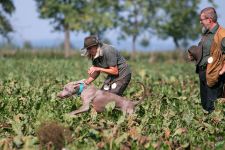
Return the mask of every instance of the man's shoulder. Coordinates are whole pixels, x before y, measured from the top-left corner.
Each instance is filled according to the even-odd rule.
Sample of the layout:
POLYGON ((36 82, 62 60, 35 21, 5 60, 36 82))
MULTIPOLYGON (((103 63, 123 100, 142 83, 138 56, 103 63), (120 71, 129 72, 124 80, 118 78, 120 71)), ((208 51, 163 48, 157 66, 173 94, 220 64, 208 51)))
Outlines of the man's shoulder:
POLYGON ((214 41, 217 42, 221 41, 225 36, 225 28, 221 26, 220 25, 214 37, 214 41))
POLYGON ((115 48, 111 45, 103 43, 101 47, 102 49, 109 50, 115 50, 115 48))
POLYGON ((102 44, 101 48, 103 52, 103 56, 104 54, 108 54, 116 51, 116 49, 111 45, 106 44, 102 44))
POLYGON ((225 28, 221 26, 220 25, 218 34, 223 35, 221 36, 225 36, 225 28))

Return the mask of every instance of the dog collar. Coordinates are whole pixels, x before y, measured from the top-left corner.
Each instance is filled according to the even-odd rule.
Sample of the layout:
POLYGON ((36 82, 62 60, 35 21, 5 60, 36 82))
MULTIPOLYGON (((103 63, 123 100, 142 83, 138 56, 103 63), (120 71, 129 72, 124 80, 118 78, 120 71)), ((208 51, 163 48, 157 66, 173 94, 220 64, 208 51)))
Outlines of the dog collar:
POLYGON ((77 95, 80 95, 82 92, 84 88, 84 83, 81 83, 79 87, 79 91, 78 91, 77 95))

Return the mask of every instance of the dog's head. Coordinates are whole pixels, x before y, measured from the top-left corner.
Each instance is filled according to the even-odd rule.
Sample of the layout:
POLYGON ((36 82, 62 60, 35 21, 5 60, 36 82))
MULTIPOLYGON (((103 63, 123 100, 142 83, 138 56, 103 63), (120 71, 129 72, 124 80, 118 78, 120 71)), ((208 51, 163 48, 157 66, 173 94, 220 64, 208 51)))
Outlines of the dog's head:
POLYGON ((80 80, 80 81, 71 82, 65 85, 62 91, 57 94, 58 97, 61 98, 66 98, 71 96, 75 94, 80 95, 84 87, 84 80, 80 80))

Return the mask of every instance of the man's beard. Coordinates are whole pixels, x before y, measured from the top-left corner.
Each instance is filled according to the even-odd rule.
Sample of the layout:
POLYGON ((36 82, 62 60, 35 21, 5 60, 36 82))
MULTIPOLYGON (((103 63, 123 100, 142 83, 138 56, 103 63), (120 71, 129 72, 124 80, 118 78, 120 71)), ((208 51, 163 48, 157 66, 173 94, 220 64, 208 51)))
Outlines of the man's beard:
POLYGON ((202 28, 202 33, 204 34, 208 32, 210 30, 204 26, 202 28))

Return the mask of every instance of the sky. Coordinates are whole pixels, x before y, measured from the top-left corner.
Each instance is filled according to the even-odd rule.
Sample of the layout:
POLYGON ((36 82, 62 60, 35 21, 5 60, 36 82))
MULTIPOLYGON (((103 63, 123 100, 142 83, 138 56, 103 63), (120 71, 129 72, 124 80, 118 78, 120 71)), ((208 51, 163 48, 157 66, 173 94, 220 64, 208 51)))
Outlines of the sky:
MULTIPOLYGON (((39 18, 37 10, 35 0, 14 0, 14 4, 16 8, 15 12, 10 19, 16 32, 10 35, 15 43, 21 46, 26 40, 32 43, 32 45, 42 47, 50 47, 56 45, 58 45, 63 42, 64 38, 64 34, 59 32, 54 32, 49 20, 44 20, 39 18)), ((137 49, 145 51, 146 50, 154 51, 155 50, 171 50, 175 48, 174 44, 171 38, 166 40, 162 40, 155 37, 151 37, 150 46, 146 48, 137 45, 137 49)), ((117 49, 130 50, 132 45, 131 39, 124 41, 117 41, 115 35, 119 35, 119 31, 112 31, 105 34, 107 38, 111 41, 113 45, 117 47, 117 49)), ((221 25, 225 27, 225 10, 224 8, 225 4, 225 0, 214 0, 217 5, 216 10, 218 14, 218 21, 221 25)), ((76 48, 80 49, 83 45, 83 39, 88 35, 83 33, 77 33, 71 32, 71 41, 76 48)), ((200 7, 201 10, 205 7, 210 6, 207 0, 202 0, 200 7)))

